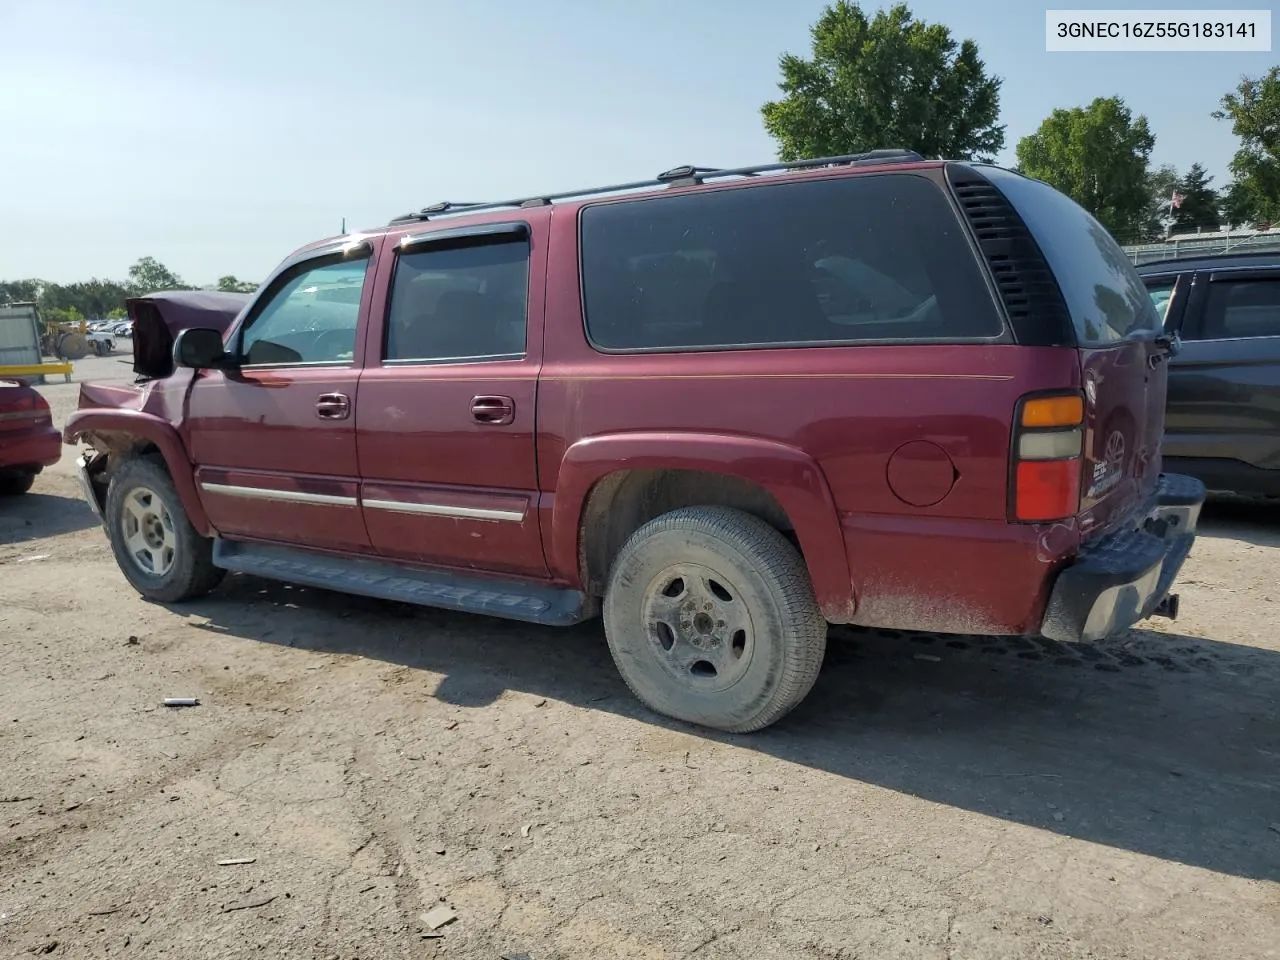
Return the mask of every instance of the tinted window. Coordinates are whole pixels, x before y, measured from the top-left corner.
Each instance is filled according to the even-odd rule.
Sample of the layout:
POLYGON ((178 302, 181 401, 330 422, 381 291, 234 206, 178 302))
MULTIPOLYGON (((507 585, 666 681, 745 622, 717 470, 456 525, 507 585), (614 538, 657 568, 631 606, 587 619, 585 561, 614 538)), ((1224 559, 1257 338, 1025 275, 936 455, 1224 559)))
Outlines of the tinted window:
POLYGON ((1162 323, 1165 318, 1175 285, 1175 279, 1150 280, 1144 281, 1153 306, 1162 323))
POLYGON ((867 176, 706 192, 588 206, 582 213, 581 234, 586 325, 592 343, 602 349, 656 349, 909 340, 953 341, 1001 336, 1002 323, 962 229, 940 189, 930 181, 912 174, 867 176))
POLYGON ((349 362, 353 359, 361 296, 368 262, 366 258, 311 266, 302 265, 288 272, 277 283, 264 308, 250 318, 241 335, 240 352, 246 364, 333 363, 349 362))
POLYGON ((1264 337, 1280 337, 1280 280, 1226 281, 1216 280, 1210 283, 1202 335, 1203 339, 1230 339, 1264 337))
POLYGON ((1004 193, 1027 225, 1041 249, 1063 292, 1080 345, 1093 346, 1110 344, 1135 335, 1150 335, 1160 331, 1163 323, 1143 283, 1127 256, 1103 226, 1073 200, 1046 184, 1001 169, 983 167, 983 174, 1004 193))
POLYGON ((396 268, 389 310, 385 357, 388 361, 429 362, 520 357, 525 351, 527 310, 529 243, 525 240, 443 249, 436 248, 401 254, 396 268))

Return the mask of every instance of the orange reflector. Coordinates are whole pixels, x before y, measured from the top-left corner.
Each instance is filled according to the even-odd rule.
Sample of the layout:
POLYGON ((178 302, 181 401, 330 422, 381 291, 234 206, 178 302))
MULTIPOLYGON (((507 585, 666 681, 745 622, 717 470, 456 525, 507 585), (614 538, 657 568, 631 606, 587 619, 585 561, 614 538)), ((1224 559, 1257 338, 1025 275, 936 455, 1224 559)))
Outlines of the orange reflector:
POLYGON ((1024 461, 1017 464, 1015 495, 1015 518, 1021 521, 1046 521, 1063 519, 1074 515, 1079 509, 1081 463, 1078 459, 1048 461, 1024 461))
POLYGON ((1026 400, 1022 406, 1021 423, 1024 427, 1039 428, 1078 426, 1083 420, 1083 401, 1081 397, 1073 395, 1036 398, 1026 400))

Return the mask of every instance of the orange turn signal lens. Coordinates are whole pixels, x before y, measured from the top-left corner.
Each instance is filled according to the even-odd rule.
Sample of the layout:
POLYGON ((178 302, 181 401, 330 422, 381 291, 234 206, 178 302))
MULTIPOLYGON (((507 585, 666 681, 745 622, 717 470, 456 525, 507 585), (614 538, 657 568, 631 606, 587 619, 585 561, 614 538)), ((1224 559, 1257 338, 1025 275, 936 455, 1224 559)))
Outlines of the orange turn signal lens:
POLYGON ((1079 508, 1081 463, 1079 459, 1063 460, 1025 461, 1017 464, 1015 484, 1015 518, 1020 521, 1036 522, 1058 520, 1073 516, 1079 508))
POLYGON ((1030 428, 1047 428, 1076 426, 1082 423, 1084 418, 1083 398, 1076 395, 1033 398, 1023 402, 1021 414, 1021 425, 1030 428))

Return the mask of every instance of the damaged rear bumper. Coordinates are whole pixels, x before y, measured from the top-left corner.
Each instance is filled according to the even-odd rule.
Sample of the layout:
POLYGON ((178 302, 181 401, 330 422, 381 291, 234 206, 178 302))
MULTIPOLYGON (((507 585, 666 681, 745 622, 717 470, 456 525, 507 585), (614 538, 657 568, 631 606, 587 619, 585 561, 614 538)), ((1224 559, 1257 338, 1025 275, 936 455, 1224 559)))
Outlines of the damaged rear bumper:
POLYGON ((1184 475, 1162 474, 1153 505, 1133 528, 1112 533, 1084 549, 1076 560, 1057 575, 1044 616, 1041 634, 1050 639, 1062 641, 1095 641, 1122 634, 1135 623, 1159 612, 1176 613, 1176 603, 1166 603, 1171 587, 1194 542, 1200 512, 1207 494, 1204 483, 1184 475))

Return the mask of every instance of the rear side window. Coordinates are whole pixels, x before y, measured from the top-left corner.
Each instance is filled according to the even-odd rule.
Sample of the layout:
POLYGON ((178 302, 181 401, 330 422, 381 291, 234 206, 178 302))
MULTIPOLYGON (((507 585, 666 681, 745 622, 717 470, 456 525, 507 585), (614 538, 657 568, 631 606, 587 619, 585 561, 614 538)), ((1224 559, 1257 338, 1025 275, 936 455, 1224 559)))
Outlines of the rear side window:
POLYGON ((1238 339, 1264 337, 1280 337, 1280 280, 1216 280, 1209 285, 1202 339, 1238 339))
POLYGON ((1163 318, 1131 262, 1105 228, 1091 215, 1065 195, 1046 184, 999 168, 983 167, 982 172, 1011 202, 1036 240, 1056 278, 1070 313, 1080 346, 1103 346, 1134 337, 1150 336, 1161 332, 1163 318))
POLYGON ((885 175, 770 185, 587 206, 580 215, 584 301, 588 337, 597 349, 649 351, 907 341, 952 342, 998 338, 1003 325, 962 228, 941 190, 928 179, 910 175, 885 175))
POLYGON ((432 363, 519 358, 525 354, 529 257, 527 239, 401 253, 397 262, 389 308, 384 357, 387 362, 432 363))

